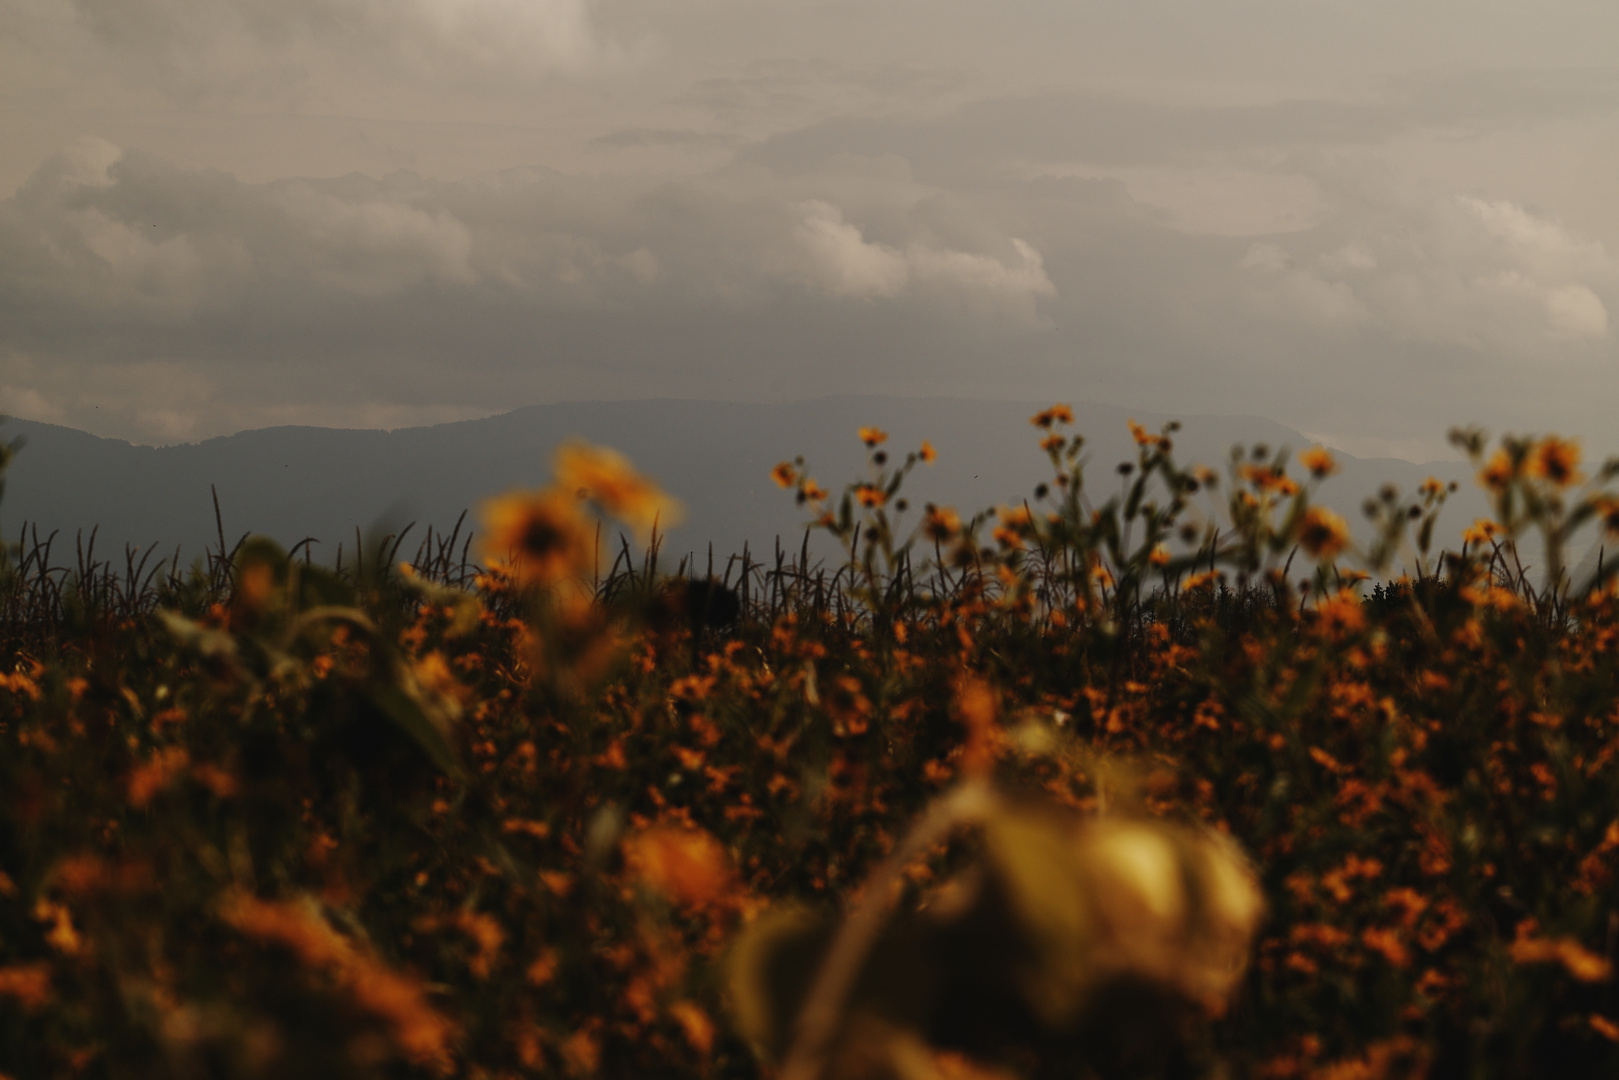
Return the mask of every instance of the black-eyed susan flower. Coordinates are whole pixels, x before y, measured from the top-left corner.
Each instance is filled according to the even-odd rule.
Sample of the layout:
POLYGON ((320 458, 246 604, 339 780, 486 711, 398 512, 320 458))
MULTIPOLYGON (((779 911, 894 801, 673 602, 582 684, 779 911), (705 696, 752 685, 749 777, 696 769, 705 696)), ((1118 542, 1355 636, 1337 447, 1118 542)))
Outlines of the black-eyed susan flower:
POLYGON ((937 457, 936 450, 929 441, 924 440, 921 445, 919 452, 920 459, 926 464, 932 465, 935 462, 937 457))
POLYGON ((1334 456, 1322 446, 1317 445, 1301 453, 1299 457, 1300 464, 1316 479, 1322 479, 1338 471, 1338 465, 1334 456))
POLYGON ((887 495, 881 488, 873 484, 862 483, 855 490, 855 496, 861 505, 869 509, 880 508, 887 502, 887 495))
POLYGON ((864 426, 859 429, 859 436, 862 442, 869 448, 873 448, 885 442, 888 437, 887 433, 874 426, 864 426))
POLYGON ((1360 632, 1365 627, 1366 619, 1364 607, 1360 598, 1350 590, 1344 588, 1317 605, 1318 624, 1325 634, 1335 640, 1360 632))
POLYGON ((1581 455, 1578 443, 1555 436, 1548 436, 1537 443, 1530 453, 1528 467, 1530 475, 1546 481, 1556 487, 1565 488, 1582 481, 1584 477, 1578 470, 1581 455))
POLYGON ((1057 404, 1034 415, 1030 420, 1031 424, 1043 428, 1049 428, 1056 424, 1070 424, 1074 421, 1071 409, 1067 404, 1057 404))
POLYGON ((482 547, 485 562, 508 565, 515 576, 526 584, 550 585, 578 577, 589 571, 594 555, 594 530, 582 511, 580 498, 572 491, 554 488, 536 492, 519 492, 486 501, 481 510, 484 527, 482 547))
POLYGON ((1478 478, 1480 484, 1491 491, 1499 492, 1505 490, 1516 474, 1517 466, 1505 449, 1497 449, 1480 472, 1478 478))
POLYGON ((949 541, 959 534, 962 527, 958 513, 950 507, 941 507, 930 504, 926 507, 922 527, 923 534, 931 540, 941 543, 949 541))
POLYGON ((1316 558, 1329 561, 1337 557, 1348 545, 1350 538, 1348 525, 1342 517, 1331 510, 1321 507, 1311 507, 1305 514, 1299 525, 1298 540, 1308 554, 1316 558))

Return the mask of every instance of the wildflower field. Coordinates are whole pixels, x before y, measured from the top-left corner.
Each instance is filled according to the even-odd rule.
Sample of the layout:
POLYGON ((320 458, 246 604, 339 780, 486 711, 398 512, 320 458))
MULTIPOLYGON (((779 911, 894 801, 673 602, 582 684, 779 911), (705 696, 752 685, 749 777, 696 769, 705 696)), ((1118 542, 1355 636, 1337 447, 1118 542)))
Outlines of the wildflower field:
POLYGON ((1089 464, 1064 406, 1036 415, 1027 501, 985 512, 905 504, 904 477, 934 457, 862 428, 870 471, 830 489, 801 460, 776 466, 775 481, 845 553, 828 563, 800 548, 701 566, 658 559, 657 531, 679 507, 616 453, 575 443, 557 453, 554 485, 484 506, 477 534, 375 539, 332 568, 258 538, 219 547, 196 565, 61 556, 39 537, 6 551, 0 588, 0 1073, 7 1077, 833 1077, 950 1080, 997 1077, 1458 1078, 1619 1075, 1619 670, 1619 565, 1572 583, 1563 554, 1577 529, 1619 529, 1618 462, 1583 472, 1574 442, 1458 433, 1495 512, 1453 537, 1435 528, 1446 486, 1369 493, 1367 545, 1310 496, 1336 465, 1326 450, 1239 449, 1217 470, 1176 461, 1173 430, 1136 432, 1136 461, 1089 464))

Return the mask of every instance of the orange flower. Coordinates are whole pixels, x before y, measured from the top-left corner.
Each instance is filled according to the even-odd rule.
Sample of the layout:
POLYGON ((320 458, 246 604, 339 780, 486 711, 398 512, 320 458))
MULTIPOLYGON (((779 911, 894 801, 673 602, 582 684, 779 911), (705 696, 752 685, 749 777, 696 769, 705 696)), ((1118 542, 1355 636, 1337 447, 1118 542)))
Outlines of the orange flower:
POLYGON ((797 471, 790 462, 781 462, 772 469, 771 474, 773 480, 780 487, 785 489, 793 486, 797 479, 797 471))
POLYGON ((1337 639, 1357 632, 1364 628, 1366 619, 1361 599, 1347 588, 1320 602, 1316 609, 1320 626, 1330 637, 1337 639))
POLYGON ((189 756, 186 750, 180 747, 172 747, 154 753, 149 761, 137 767, 132 773, 128 782, 128 800, 135 808, 143 808, 189 764, 189 756))
POLYGON ((1558 963, 1576 980, 1584 982, 1605 982, 1612 976, 1612 964, 1604 957, 1590 951, 1573 938, 1567 937, 1552 939, 1536 937, 1536 920, 1526 919, 1518 924, 1514 942, 1508 947, 1512 959, 1520 965, 1558 963))
POLYGON ((558 449, 554 471, 558 487, 594 502, 608 514, 628 524, 644 537, 655 527, 668 528, 677 523, 683 514, 680 504, 664 493, 653 481, 639 473, 625 456, 613 450, 576 441, 566 443, 558 449))
POLYGON ((1321 479, 1334 473, 1339 469, 1336 460, 1332 454, 1322 446, 1317 445, 1300 454, 1299 461, 1315 478, 1321 479))
POLYGON ((816 502, 824 501, 830 493, 811 478, 806 478, 801 485, 800 490, 806 500, 816 502))
POLYGON ((1139 424, 1131 418, 1127 423, 1136 444, 1140 446, 1156 446, 1162 441, 1160 436, 1149 433, 1139 424))
POLYGON ((51 983, 49 965, 42 963, 29 964, 0 967, 0 998, 11 997, 18 1001, 26 1011, 33 1012, 43 1007, 50 998, 51 983))
POLYGON ((1492 520, 1480 518, 1464 531, 1463 538, 1465 544, 1482 544, 1490 542, 1499 532, 1501 527, 1492 520))
POLYGON ((1619 500, 1609 496, 1604 496, 1596 502, 1596 514, 1604 529, 1610 538, 1619 538, 1619 500))
POLYGON ((1548 436, 1535 445, 1530 455, 1528 468, 1530 475, 1544 480, 1562 489, 1580 482, 1585 478, 1578 471, 1580 450, 1577 442, 1562 439, 1556 436, 1548 436))
POLYGON ((588 572, 594 555, 593 532, 580 509, 579 499, 573 494, 556 488, 539 492, 518 492, 484 502, 481 513, 485 530, 482 546, 485 560, 493 563, 508 562, 513 572, 524 581, 541 585, 553 585, 588 572))
POLYGON ((885 442, 888 437, 887 433, 876 427, 863 426, 859 430, 858 434, 863 443, 869 448, 873 448, 885 442))
POLYGON ((238 890, 227 895, 219 912, 224 921, 246 936, 289 949, 308 967, 326 972, 347 988, 359 1006, 390 1024, 396 1045, 415 1063, 434 1066, 442 1075, 451 1072, 450 1048, 458 1033, 454 1025, 431 1008, 421 983, 390 968, 337 933, 313 901, 289 902, 264 901, 238 890))
POLYGON ((855 494, 858 501, 866 508, 878 508, 884 506, 887 500, 887 495, 882 489, 873 484, 863 483, 856 488, 855 494))
POLYGON ((1069 406, 1065 404, 1057 404, 1036 414, 1030 421, 1033 425, 1044 428, 1049 428, 1056 424, 1071 424, 1073 420, 1072 412, 1069 406))
POLYGON ((996 511, 1000 522, 993 531, 994 539, 1004 547, 1015 547, 1020 545, 1025 537, 1032 531, 1033 517, 1027 507, 1007 507, 1003 506, 996 511))
POLYGON ((1497 449, 1479 474, 1478 479, 1481 485, 1493 491, 1504 491, 1515 475, 1516 468, 1510 455, 1503 449, 1497 449))
POLYGON ((1305 514, 1299 526, 1298 539, 1300 543, 1311 556, 1330 562, 1347 547, 1350 537, 1348 525, 1340 515, 1322 507, 1311 507, 1305 514))
POLYGON ((1001 732, 997 721, 999 702, 995 692, 987 682, 976 676, 963 674, 959 679, 955 688, 955 711, 958 719, 967 730, 967 739, 962 753, 961 764, 964 773, 969 776, 983 776, 992 768, 1001 743, 1001 732))
POLYGON ((959 516, 954 509, 947 507, 938 507, 929 503, 926 509, 922 525, 923 534, 930 539, 941 543, 949 541, 960 532, 961 524, 959 516))
POLYGON ((1273 492, 1286 498, 1298 492, 1298 485, 1281 470, 1272 466, 1262 465, 1243 465, 1239 470, 1239 475, 1251 483, 1256 490, 1273 492))
POLYGON ((932 465, 935 461, 937 456, 935 449, 929 441, 924 440, 921 445, 919 453, 920 459, 926 464, 932 465))
POLYGON ((1171 560, 1171 554, 1167 547, 1162 544, 1157 544, 1149 555, 1149 561, 1153 566, 1161 568, 1168 565, 1171 560))
POLYGON ((714 903, 732 886, 733 876, 729 858, 725 850, 712 835, 700 829, 657 826, 624 842, 626 860, 639 877, 654 889, 678 904, 700 909, 714 903))

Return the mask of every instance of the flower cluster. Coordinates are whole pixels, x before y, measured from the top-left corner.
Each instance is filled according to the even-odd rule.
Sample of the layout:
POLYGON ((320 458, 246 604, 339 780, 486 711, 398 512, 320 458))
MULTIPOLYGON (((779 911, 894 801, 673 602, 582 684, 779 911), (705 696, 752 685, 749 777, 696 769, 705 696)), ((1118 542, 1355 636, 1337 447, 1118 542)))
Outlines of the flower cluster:
POLYGON ((674 504, 618 454, 576 444, 559 452, 552 487, 491 502, 478 540, 486 565, 468 570, 443 537, 402 568, 390 537, 327 569, 258 538, 128 596, 62 593, 62 575, 7 574, 0 606, 0 1075, 26 1076, 909 1077, 1533 1077, 1619 1074, 1619 664, 1619 561, 1573 582, 1562 549, 1619 521, 1618 466, 1583 464, 1572 441, 1458 435, 1491 499, 1492 515, 1447 538, 1435 526, 1448 484, 1370 498, 1366 542, 1312 498, 1337 465, 1327 451, 1240 450, 1222 472, 1175 460, 1175 428, 1133 428, 1135 457, 1090 487, 1071 410, 1056 405, 1032 418, 1046 471, 1023 497, 978 514, 932 503, 906 518, 904 478, 935 451, 898 452, 878 428, 860 430, 868 468, 833 495, 792 460, 771 474, 838 543, 846 562, 740 560, 722 579, 659 573, 654 550, 598 566, 599 522, 617 520, 653 547, 674 504))

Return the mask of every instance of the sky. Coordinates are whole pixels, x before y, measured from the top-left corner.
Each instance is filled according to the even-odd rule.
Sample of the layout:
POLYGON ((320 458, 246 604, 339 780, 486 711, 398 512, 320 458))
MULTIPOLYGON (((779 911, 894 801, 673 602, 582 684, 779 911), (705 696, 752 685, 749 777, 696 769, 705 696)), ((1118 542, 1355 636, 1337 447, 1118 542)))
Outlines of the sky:
POLYGON ((1173 414, 1260 414, 1359 456, 1443 458, 1450 425, 1582 435, 1591 449, 1619 446, 1619 6, 1608 0, 998 0, 681 0, 0 0, 0 411, 154 445, 280 424, 400 428, 567 400, 674 397, 766 402, 851 393, 1102 402, 1173 414))

